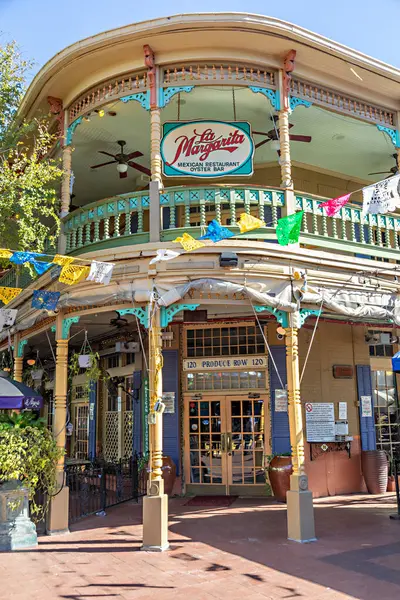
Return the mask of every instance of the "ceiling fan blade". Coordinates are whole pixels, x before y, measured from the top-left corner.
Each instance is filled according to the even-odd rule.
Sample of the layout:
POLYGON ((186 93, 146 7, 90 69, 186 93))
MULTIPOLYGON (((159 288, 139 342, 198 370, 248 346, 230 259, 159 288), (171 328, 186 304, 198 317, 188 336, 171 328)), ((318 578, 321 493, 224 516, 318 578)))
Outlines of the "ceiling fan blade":
POLYGON ((289 137, 289 139, 293 141, 306 142, 308 143, 311 142, 312 138, 311 136, 300 135, 290 134, 289 137))
POLYGON ((92 166, 89 168, 93 169, 101 167, 108 165, 113 164, 119 161, 114 160, 112 161, 111 161, 92 166))
POLYGON ((253 129, 253 134, 266 136, 269 134, 266 132, 254 131, 253 129))
POLYGON ((272 139, 268 138, 264 140, 255 145, 255 147, 256 149, 271 141, 271 140, 272 139))
POLYGON ((127 178, 128 176, 127 170, 126 172, 119 172, 119 178, 127 178))
POLYGON ((141 165, 135 162, 129 161, 127 164, 131 167, 149 176, 151 176, 151 172, 148 168, 141 165))
POLYGON ((143 156, 143 153, 139 151, 135 151, 127 155, 126 156, 127 160, 129 160, 137 158, 143 156))
POLYGON ((115 160, 115 155, 105 151, 98 151, 98 152, 103 154, 107 156, 113 157, 115 160))

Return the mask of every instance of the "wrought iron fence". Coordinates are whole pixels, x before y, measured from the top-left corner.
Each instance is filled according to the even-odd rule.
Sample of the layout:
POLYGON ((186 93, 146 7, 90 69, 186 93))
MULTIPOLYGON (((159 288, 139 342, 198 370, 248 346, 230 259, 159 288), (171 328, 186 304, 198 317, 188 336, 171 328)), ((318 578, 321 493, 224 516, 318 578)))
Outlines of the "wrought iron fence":
POLYGON ((66 484, 69 489, 69 522, 73 523, 83 517, 103 511, 110 507, 129 500, 137 500, 146 494, 147 473, 142 455, 136 454, 132 457, 119 460, 115 462, 108 462, 100 460, 75 464, 66 465, 66 484))

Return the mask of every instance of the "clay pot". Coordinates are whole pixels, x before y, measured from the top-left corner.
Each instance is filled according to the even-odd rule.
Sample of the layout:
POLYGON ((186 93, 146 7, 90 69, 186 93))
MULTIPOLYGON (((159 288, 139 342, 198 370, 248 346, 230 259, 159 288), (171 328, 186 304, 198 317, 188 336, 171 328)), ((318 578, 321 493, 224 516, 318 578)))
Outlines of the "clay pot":
POLYGON ((275 499, 279 502, 286 503, 286 494, 290 487, 290 476, 293 471, 291 460, 291 456, 275 456, 269 464, 268 470, 270 483, 275 499))
POLYGON ((369 493, 372 494, 382 494, 386 492, 388 484, 388 462, 386 454, 383 450, 372 450, 370 451, 362 451, 361 456, 362 470, 365 482, 369 493))
POLYGON ((164 490, 165 494, 170 495, 172 494, 173 489, 176 478, 176 466, 174 462, 170 456, 163 456, 163 464, 162 468, 164 484, 164 490))
POLYGON ((387 492, 395 492, 396 490, 395 477, 392 475, 388 477, 387 492))

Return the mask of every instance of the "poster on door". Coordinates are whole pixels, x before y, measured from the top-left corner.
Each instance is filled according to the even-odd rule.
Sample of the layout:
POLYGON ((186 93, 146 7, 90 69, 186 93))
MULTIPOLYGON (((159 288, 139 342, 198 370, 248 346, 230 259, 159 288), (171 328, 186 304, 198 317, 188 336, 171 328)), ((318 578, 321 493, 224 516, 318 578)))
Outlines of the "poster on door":
POLYGON ((335 422, 334 403, 305 403, 306 423, 306 433, 308 442, 331 442, 335 441, 335 422))
POLYGON ((372 401, 371 396, 361 396, 361 413, 362 417, 372 417, 372 401))
POLYGON ((284 389, 276 389, 275 392, 275 404, 274 406, 275 412, 287 412, 288 410, 288 402, 287 391, 284 389))

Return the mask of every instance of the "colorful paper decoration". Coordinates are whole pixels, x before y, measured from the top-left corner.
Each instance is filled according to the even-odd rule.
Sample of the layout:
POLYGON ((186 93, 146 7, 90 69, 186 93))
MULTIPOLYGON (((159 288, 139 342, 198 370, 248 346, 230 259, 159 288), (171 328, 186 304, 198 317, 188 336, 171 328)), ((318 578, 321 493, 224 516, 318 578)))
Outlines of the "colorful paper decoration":
POLYGON ((54 257, 52 262, 57 265, 62 266, 68 265, 72 263, 75 259, 73 257, 56 254, 54 257))
POLYGON ((400 206, 400 195, 399 191, 400 183, 400 175, 396 175, 370 186, 365 187, 362 191, 363 195, 363 214, 384 214, 388 212, 392 212, 400 206))
POLYGON ((0 300, 6 305, 11 301, 17 297, 22 291, 22 288, 0 287, 0 300))
POLYGON ((280 245, 285 246, 289 244, 297 243, 299 239, 301 227, 304 211, 300 211, 295 213, 279 219, 277 224, 276 231, 277 238, 280 245))
POLYGON ((215 243, 234 236, 234 233, 228 229, 222 226, 214 219, 209 224, 207 230, 205 234, 199 238, 200 240, 205 239, 209 239, 215 243))
POLYGON ((320 204, 320 207, 324 208, 327 216, 331 217, 338 213, 343 206, 350 200, 351 193, 326 201, 320 204))
POLYGON ((86 280, 94 281, 97 283, 102 283, 106 285, 110 283, 114 266, 114 264, 106 262, 101 262, 93 260, 86 280))
POLYGON ((90 266, 65 265, 62 270, 59 277, 59 281, 67 285, 73 285, 78 283, 81 281, 86 279, 90 271, 90 266))
POLYGON ((172 241, 180 243, 183 248, 188 252, 198 249, 205 246, 205 245, 202 241, 197 240, 187 233, 185 232, 182 236, 178 237, 174 240, 172 241))
POLYGON ((34 260, 39 256, 44 256, 43 254, 31 252, 25 252, 19 251, 17 252, 13 252, 11 257, 10 258, 10 262, 19 265, 23 264, 27 262, 31 262, 34 260))
POLYGON ((60 296, 60 292, 54 292, 39 290, 34 290, 31 305, 32 308, 41 309, 45 309, 49 311, 55 311, 60 296))
POLYGON ((154 258, 150 260, 149 264, 154 264, 161 261, 167 261, 177 257, 180 256, 180 253, 173 250, 165 249, 158 249, 156 255, 154 258))
POLYGON ((9 250, 5 249, 0 249, 0 258, 5 258, 9 259, 13 254, 14 253, 9 250))
POLYGON ((31 259, 29 262, 31 263, 35 270, 39 275, 41 275, 47 271, 52 265, 54 263, 41 262, 43 261, 38 261, 35 259, 31 259))
POLYGON ((261 227, 265 227, 265 223, 260 219, 246 213, 242 213, 238 222, 238 225, 240 229, 240 233, 243 233, 254 230, 261 227))
POLYGON ((0 332, 6 327, 10 327, 14 324, 18 310, 16 309, 0 309, 0 332))

